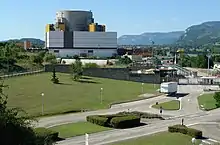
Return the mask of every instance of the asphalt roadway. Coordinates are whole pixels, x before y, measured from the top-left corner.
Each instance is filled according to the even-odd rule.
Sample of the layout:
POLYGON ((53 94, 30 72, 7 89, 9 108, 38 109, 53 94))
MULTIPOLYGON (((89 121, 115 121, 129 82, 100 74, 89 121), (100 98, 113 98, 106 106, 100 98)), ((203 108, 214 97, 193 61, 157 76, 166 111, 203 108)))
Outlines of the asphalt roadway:
MULTIPOLYGON (((163 131, 166 131, 170 125, 180 124, 182 117, 178 117, 170 120, 158 121, 153 124, 148 125, 135 128, 117 130, 117 129, 109 131, 101 132, 89 135, 89 145, 101 145, 119 141, 130 139, 147 135, 163 131)), ((209 112, 201 114, 201 113, 197 115, 193 116, 188 116, 183 123, 189 126, 198 124, 204 122, 215 121, 219 119, 220 111, 219 109, 218 112, 209 112)), ((83 136, 80 136, 72 138, 63 141, 57 142, 57 144, 62 145, 84 145, 85 143, 85 137, 83 136)))
MULTIPOLYGON (((178 92, 183 94, 190 93, 187 95, 178 99, 181 101, 181 106, 180 110, 176 111, 163 111, 163 116, 168 116, 169 120, 157 121, 148 125, 140 127, 122 130, 114 130, 97 133, 91 134, 89 137, 89 145, 98 145, 105 144, 113 142, 142 136, 152 134, 158 132, 167 130, 167 126, 175 124, 180 123, 181 119, 184 118, 186 124, 196 124, 202 122, 206 122, 220 119, 219 114, 220 116, 220 110, 214 110, 209 112, 205 112, 199 109, 197 101, 198 96, 203 93, 204 86, 198 85, 200 86, 192 85, 183 85, 178 87, 178 92)), ((177 98, 173 97, 167 97, 163 95, 158 97, 153 98, 129 103, 125 103, 112 106, 110 109, 106 109, 88 112, 79 113, 48 117, 40 119, 36 126, 39 127, 50 127, 68 123, 78 122, 81 121, 85 121, 86 116, 90 115, 101 114, 111 114, 123 111, 139 111, 153 113, 158 113, 160 112, 156 109, 150 107, 157 102, 162 103, 160 102, 165 102, 177 98)), ((78 136, 58 142, 56 143, 63 145, 75 145, 85 144, 85 136, 78 136)))

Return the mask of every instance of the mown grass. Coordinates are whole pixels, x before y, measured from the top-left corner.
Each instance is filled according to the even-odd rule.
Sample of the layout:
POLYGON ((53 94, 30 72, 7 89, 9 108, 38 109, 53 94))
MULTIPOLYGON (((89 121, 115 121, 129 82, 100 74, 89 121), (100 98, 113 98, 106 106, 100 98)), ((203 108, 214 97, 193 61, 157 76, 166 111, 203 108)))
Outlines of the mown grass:
MULTIPOLYGON (((108 108, 111 103, 121 101, 137 99, 141 92, 141 83, 108 79, 98 78, 85 78, 80 82, 76 82, 72 80, 70 74, 58 73, 56 74, 60 81, 60 84, 53 84, 50 80, 53 73, 42 73, 40 74, 25 76, 16 77, 5 80, 5 84, 10 86, 6 88, 5 92, 8 96, 8 101, 9 107, 18 107, 24 109, 28 113, 33 116, 40 116, 41 114, 42 102, 44 105, 44 114, 58 114, 66 112, 71 112, 78 111, 82 109, 95 110, 97 109, 108 108), (103 88, 102 97, 102 104, 101 99, 100 89, 103 88), (43 98, 40 94, 44 93, 43 98)), ((154 93, 158 87, 154 88, 153 84, 145 84, 144 89, 145 93, 154 93)))

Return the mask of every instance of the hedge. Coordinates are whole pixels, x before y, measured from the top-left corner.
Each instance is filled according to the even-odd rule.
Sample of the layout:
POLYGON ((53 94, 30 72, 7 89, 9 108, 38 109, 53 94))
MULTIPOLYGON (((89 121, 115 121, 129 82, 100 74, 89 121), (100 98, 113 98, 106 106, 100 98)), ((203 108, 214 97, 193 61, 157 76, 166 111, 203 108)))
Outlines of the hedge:
POLYGON ((46 128, 40 127, 42 128, 35 128, 34 130, 37 140, 37 141, 40 145, 42 142, 45 142, 49 144, 49 143, 57 141, 59 139, 58 134, 59 136, 59 133, 48 129, 46 128))
POLYGON ((201 138, 202 136, 202 131, 191 128, 186 127, 188 126, 182 125, 176 125, 172 126, 169 126, 168 129, 169 132, 178 132, 184 134, 186 134, 193 137, 197 138, 201 138))
POLYGON ((140 124, 140 117, 132 115, 116 114, 114 115, 97 115, 87 116, 86 119, 88 122, 102 126, 106 127, 121 128, 125 128, 132 127, 136 126, 140 124))
POLYGON ((122 115, 133 115, 137 116, 141 118, 152 119, 156 118, 159 119, 164 120, 164 118, 157 114, 146 113, 144 112, 132 111, 134 112, 120 112, 117 114, 122 115))
POLYGON ((88 122, 102 126, 106 126, 104 127, 108 126, 108 122, 107 124, 108 118, 96 115, 90 115, 92 116, 87 116, 86 119, 88 122))
POLYGON ((110 124, 113 126, 111 127, 118 128, 125 128, 134 127, 140 125, 140 117, 138 117, 133 115, 129 115, 127 116, 119 117, 115 117, 111 119, 110 124))

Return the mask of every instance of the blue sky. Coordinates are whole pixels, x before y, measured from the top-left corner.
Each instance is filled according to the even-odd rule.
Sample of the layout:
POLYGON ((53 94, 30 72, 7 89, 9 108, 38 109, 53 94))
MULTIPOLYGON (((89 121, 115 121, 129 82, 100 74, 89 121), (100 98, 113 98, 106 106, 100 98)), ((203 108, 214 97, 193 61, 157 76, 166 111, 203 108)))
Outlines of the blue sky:
POLYGON ((165 32, 179 30, 185 30, 188 26, 206 21, 215 20, 220 20, 220 0, 1 0, 0 9, 1 25, 0 40, 3 40, 15 38, 30 37, 44 39, 44 31, 46 23, 54 23, 56 11, 67 9, 88 10, 92 10, 96 22, 106 24, 108 31, 117 31, 119 36, 126 34, 139 34, 145 32, 165 32))

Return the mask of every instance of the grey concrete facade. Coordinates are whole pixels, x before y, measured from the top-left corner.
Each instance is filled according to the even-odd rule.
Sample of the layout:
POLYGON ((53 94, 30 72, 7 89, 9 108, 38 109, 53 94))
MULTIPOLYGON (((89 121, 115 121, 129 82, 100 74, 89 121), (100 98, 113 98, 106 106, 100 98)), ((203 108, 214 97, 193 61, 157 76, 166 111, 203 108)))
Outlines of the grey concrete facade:
POLYGON ((72 48, 73 44, 73 33, 71 32, 65 31, 64 34, 64 48, 72 48))

